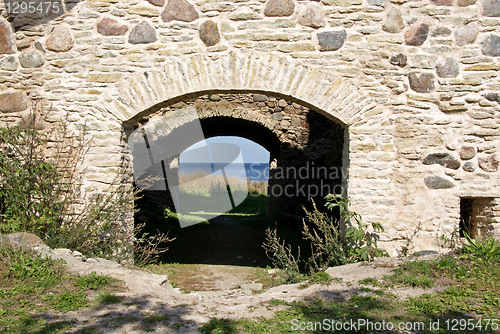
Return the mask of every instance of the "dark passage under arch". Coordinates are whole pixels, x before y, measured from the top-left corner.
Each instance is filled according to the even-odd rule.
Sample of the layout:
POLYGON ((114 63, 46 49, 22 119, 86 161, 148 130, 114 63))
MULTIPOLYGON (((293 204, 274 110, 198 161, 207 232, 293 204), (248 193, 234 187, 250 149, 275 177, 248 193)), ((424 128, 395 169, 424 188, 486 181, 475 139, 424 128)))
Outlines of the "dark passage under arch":
MULTIPOLYGON (((342 180, 344 168, 342 161, 344 145, 344 127, 307 108, 294 103, 270 96, 266 97, 267 102, 255 102, 251 94, 229 94, 219 96, 223 100, 229 101, 232 105, 214 103, 211 96, 202 97, 192 101, 186 101, 179 109, 204 103, 201 108, 203 116, 199 120, 206 138, 221 136, 236 136, 248 139, 260 145, 270 152, 270 174, 267 203, 267 216, 243 217, 238 222, 246 228, 235 230, 236 225, 230 223, 235 217, 222 216, 215 219, 208 224, 199 224, 181 229, 173 227, 169 218, 173 216, 172 201, 167 191, 163 194, 145 191, 145 196, 137 203, 140 210, 136 215, 136 222, 146 222, 150 227, 151 233, 156 228, 171 230, 171 236, 179 238, 170 245, 171 251, 166 253, 166 260, 183 263, 230 264, 253 266, 268 264, 261 245, 265 238, 265 228, 277 224, 292 238, 298 239, 304 214, 302 207, 310 207, 312 198, 321 206, 324 195, 334 192, 338 193, 342 192, 342 180), (194 249, 194 253, 189 256, 185 250, 194 249), (200 239, 185 237, 199 235, 200 239), (234 101, 240 102, 238 107, 234 107, 234 101), (210 234, 210 223, 214 232, 210 234)), ((172 129, 172 134, 183 131, 185 124, 172 129)), ((197 141, 186 139, 184 150, 197 141)))

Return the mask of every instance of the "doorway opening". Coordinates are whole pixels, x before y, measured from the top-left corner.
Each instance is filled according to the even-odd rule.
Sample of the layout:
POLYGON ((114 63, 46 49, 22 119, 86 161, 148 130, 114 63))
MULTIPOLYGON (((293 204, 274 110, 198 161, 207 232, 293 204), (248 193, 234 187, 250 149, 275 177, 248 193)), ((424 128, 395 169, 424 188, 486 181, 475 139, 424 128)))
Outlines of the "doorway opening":
MULTIPOLYGON (((243 272, 266 273, 265 267, 272 264, 262 246, 266 238, 266 230, 277 228, 280 237, 303 255, 310 249, 302 234, 304 209, 310 210, 313 199, 318 207, 323 207, 323 197, 330 193, 344 193, 348 164, 345 126, 308 107, 279 96, 229 92, 215 95, 209 94, 163 107, 156 113, 145 118, 141 124, 151 140, 138 148, 151 147, 151 152, 159 152, 176 144, 176 155, 170 155, 146 170, 165 175, 168 185, 160 179, 158 190, 143 190, 144 196, 137 204, 136 223, 146 221, 148 233, 167 232, 177 239, 166 246, 170 249, 162 255, 160 267, 166 270, 169 277, 192 290, 211 288, 218 280, 208 282, 206 277, 197 279, 201 272, 207 270, 213 274, 202 274, 212 278, 219 275, 220 270, 230 270, 221 277, 236 276, 243 272), (244 156, 246 150, 239 145, 236 152, 232 146, 238 141, 249 141, 267 151, 266 159, 256 160, 244 156), (205 140, 186 134, 192 132, 194 122, 198 122, 205 140), (195 224, 181 226, 179 217, 196 219, 195 224), (225 157, 222 169, 216 157, 226 152, 230 152, 230 158, 225 157), (214 153, 206 141, 215 145, 228 145, 214 153), (239 173, 227 167, 232 165, 245 173, 245 178, 237 177, 239 173), (187 205, 189 210, 178 210, 178 204, 187 205), (208 286, 188 287, 204 281, 208 286), (201 161, 195 159, 202 153, 208 158, 201 161), (172 191, 172 184, 179 184, 178 191, 172 191)), ((144 162, 151 160, 148 154, 143 154, 144 162)))

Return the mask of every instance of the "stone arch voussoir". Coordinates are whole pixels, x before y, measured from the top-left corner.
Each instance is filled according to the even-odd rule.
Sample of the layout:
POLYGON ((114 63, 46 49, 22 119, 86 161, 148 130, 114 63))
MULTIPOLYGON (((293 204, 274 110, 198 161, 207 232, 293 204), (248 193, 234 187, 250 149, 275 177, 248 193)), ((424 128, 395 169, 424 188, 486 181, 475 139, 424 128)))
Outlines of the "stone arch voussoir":
POLYGON ((205 55, 195 55, 183 57, 173 57, 167 60, 163 68, 132 75, 107 94, 107 109, 116 117, 123 122, 129 121, 148 110, 157 110, 159 105, 167 101, 195 94, 221 91, 274 93, 291 98, 314 109, 328 117, 334 119, 348 126, 359 121, 361 116, 377 106, 366 92, 353 84, 348 78, 344 78, 331 69, 310 65, 304 65, 293 59, 283 55, 239 52, 231 52, 215 60, 205 55))

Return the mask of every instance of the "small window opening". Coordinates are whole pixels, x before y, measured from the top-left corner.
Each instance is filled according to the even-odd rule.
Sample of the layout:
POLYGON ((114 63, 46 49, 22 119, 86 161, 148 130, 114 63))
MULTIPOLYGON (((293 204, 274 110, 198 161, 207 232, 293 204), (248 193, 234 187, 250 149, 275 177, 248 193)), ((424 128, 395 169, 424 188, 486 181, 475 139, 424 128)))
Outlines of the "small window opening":
POLYGON ((493 213, 492 209, 494 205, 494 198, 475 197, 477 198, 460 198, 460 222, 459 229, 461 238, 467 233, 472 239, 485 236, 493 229, 493 213))

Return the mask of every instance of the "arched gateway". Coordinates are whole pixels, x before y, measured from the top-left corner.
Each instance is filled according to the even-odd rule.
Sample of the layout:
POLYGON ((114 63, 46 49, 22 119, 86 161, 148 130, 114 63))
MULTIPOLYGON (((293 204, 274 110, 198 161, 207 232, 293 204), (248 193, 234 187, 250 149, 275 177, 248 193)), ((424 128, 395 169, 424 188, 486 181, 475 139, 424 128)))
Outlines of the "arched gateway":
MULTIPOLYGON (((278 166, 315 161, 339 169, 341 176, 334 181, 351 200, 353 209, 370 222, 381 222, 386 229, 379 244, 394 255, 411 241, 415 250, 441 249, 441 236, 450 236, 455 228, 470 229, 477 235, 492 231, 498 234, 500 225, 499 106, 500 0, 446 1, 324 0, 320 2, 274 0, 251 2, 181 0, 178 8, 173 1, 151 1, 94 0, 65 3, 63 12, 31 25, 22 18, 0 17, 0 125, 13 124, 29 111, 35 101, 44 112, 50 109, 57 115, 68 115, 71 130, 86 129, 94 144, 87 153, 81 175, 84 191, 90 195, 108 188, 122 167, 133 166, 128 140, 135 127, 153 122, 163 113, 196 110, 208 136, 220 134, 237 134, 265 144, 276 158, 278 166)), ((129 237, 132 232, 132 210, 124 215, 124 227, 129 237)), ((122 184, 133 185, 131 172, 122 179, 122 184)), ((1 2, 0 8, 9 16, 1 2)))

